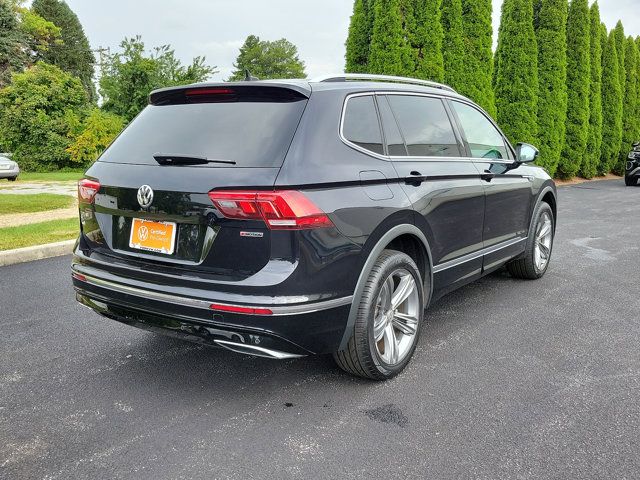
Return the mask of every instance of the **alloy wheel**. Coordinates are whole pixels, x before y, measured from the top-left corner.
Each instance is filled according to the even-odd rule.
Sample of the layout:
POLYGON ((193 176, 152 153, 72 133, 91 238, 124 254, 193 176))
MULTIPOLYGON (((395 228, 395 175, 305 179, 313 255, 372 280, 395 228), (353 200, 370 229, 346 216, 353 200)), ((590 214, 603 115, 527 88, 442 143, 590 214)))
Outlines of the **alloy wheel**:
POLYGON ((403 361, 406 356, 411 350, 416 340, 420 315, 420 305, 419 290, 413 275, 407 270, 403 268, 394 271, 386 279, 378 295, 374 315, 374 339, 377 352, 382 361, 388 365, 396 365, 403 361))
POLYGON ((548 212, 544 212, 540 218, 536 233, 534 251, 534 259, 537 270, 541 272, 545 269, 550 259, 553 237, 553 226, 551 217, 548 212))

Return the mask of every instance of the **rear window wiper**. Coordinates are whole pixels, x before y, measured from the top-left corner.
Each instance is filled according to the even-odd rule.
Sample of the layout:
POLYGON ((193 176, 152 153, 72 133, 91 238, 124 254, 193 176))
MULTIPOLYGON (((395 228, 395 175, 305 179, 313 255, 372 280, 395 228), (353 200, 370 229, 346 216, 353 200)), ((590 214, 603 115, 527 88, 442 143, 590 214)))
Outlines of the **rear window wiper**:
POLYGON ((202 157, 190 155, 176 154, 166 154, 158 153, 153 155, 154 159, 161 165, 167 166, 176 165, 204 165, 212 163, 235 165, 236 161, 228 160, 209 159, 206 157, 202 157))

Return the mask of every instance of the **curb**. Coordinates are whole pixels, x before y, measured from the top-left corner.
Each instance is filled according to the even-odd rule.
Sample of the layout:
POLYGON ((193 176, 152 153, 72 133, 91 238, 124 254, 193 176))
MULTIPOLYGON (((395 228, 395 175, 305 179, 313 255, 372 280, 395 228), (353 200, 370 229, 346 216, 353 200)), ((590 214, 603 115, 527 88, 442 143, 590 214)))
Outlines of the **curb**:
POLYGON ((48 258, 71 254, 76 241, 76 239, 42 245, 39 245, 4 251, 0 251, 0 267, 48 258))

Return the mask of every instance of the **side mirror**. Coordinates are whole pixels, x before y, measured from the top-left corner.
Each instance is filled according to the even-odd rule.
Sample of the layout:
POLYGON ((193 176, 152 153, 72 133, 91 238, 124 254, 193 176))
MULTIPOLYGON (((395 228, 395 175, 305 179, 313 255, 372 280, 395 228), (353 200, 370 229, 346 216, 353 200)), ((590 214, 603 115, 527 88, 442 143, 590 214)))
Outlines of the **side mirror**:
POLYGON ((519 163, 530 163, 535 161, 539 156, 539 150, 535 147, 529 144, 525 143, 518 143, 516 147, 516 161, 519 163))

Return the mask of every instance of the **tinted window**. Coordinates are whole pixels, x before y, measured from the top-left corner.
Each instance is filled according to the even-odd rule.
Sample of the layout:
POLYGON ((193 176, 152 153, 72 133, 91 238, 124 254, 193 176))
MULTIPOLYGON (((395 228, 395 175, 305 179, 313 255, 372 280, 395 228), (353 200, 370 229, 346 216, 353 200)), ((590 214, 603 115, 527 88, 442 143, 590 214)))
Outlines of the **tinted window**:
POLYGON ((396 120, 391 110, 386 97, 380 96, 378 99, 378 104, 379 108, 389 155, 394 156, 406 156, 408 155, 404 141, 398 128, 396 120))
POLYGON ((461 123, 471 150, 472 157, 477 158, 502 159, 509 159, 506 146, 503 137, 491 122, 487 119, 485 115, 478 110, 468 105, 454 101, 452 103, 461 123))
POLYGON ((405 140, 407 147, 410 156, 435 157, 460 156, 461 154, 452 126, 441 99, 417 96, 389 95, 388 99, 397 119, 405 140))
POLYGON ((352 97, 348 102, 344 118, 343 133, 344 137, 349 141, 361 147, 379 154, 384 154, 381 133, 373 96, 352 97))
POLYGON ((289 102, 246 101, 149 106, 133 121, 102 156, 99 161, 119 163, 146 164, 158 165, 152 156, 157 153, 191 155, 213 159, 236 161, 238 167, 281 167, 306 104, 306 100, 289 102))

